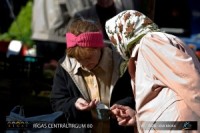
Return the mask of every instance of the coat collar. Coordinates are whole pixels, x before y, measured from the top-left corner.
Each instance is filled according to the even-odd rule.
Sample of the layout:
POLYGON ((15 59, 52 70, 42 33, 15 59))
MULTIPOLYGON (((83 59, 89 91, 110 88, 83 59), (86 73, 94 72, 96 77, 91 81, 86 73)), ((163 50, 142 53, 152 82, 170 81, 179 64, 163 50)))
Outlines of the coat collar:
MULTIPOLYGON (((88 94, 87 89, 85 85, 84 80, 79 70, 81 68, 81 64, 76 61, 75 59, 71 58, 70 58, 66 56, 64 61, 61 64, 61 65, 69 74, 72 79, 81 93, 85 99, 89 101, 90 99, 88 94)), ((112 52, 110 53, 113 53, 108 56, 112 56, 113 66, 112 76, 110 90, 110 94, 111 96, 114 87, 116 83, 120 76, 120 66, 123 61, 123 59, 121 57, 114 48, 115 47, 110 47, 107 49, 111 49, 112 52)), ((108 62, 109 63, 104 63, 102 59, 99 64, 99 68, 103 70, 103 72, 105 68, 106 70, 106 66, 111 64, 108 62)), ((107 53, 106 51, 101 58, 105 58, 105 61, 108 55, 106 55, 107 53)))

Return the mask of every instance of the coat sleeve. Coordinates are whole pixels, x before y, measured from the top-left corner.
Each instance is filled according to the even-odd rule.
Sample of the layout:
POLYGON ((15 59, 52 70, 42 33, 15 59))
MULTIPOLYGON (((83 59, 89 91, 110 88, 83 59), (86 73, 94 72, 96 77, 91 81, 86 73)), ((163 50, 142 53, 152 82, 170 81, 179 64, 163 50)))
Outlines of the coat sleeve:
POLYGON ((67 118, 67 119, 71 120, 75 121, 73 120, 79 119, 80 115, 82 115, 82 112, 76 109, 75 104, 75 103, 79 96, 80 97, 78 90, 74 87, 76 87, 73 82, 71 78, 69 76, 59 64, 56 70, 53 82, 52 90, 51 93, 50 100, 52 107, 53 111, 62 111, 66 114, 67 118), (70 88, 71 86, 71 90, 70 88))
POLYGON ((128 70, 126 70, 122 77, 119 78, 113 90, 111 102, 111 105, 115 104, 119 104, 131 107, 133 109, 135 109, 135 102, 133 93, 131 84, 131 80, 130 76, 128 72, 128 70))
POLYGON ((145 61, 147 66, 155 77, 161 81, 169 88, 175 91, 185 102, 192 111, 194 111, 199 117, 200 115, 200 65, 193 51, 186 46, 180 39, 174 36, 168 34, 162 33, 158 34, 149 34, 145 36, 144 37, 140 42, 141 46, 139 50, 140 55, 141 54, 145 61))

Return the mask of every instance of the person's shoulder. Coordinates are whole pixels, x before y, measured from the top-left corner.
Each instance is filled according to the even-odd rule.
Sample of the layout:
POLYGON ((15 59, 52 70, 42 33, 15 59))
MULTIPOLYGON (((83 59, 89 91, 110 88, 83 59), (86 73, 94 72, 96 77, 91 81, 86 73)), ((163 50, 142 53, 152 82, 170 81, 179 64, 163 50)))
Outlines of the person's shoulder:
POLYGON ((74 16, 77 17, 83 17, 86 18, 84 17, 88 18, 91 17, 95 14, 96 10, 95 11, 95 6, 91 6, 93 7, 89 7, 80 11, 76 12, 74 16))
POLYGON ((116 48, 112 43, 110 40, 104 40, 104 46, 112 50, 116 50, 116 48))
POLYGON ((59 59, 58 62, 60 64, 62 64, 64 61, 66 57, 66 55, 65 55, 59 59))
POLYGON ((115 46, 112 45, 114 44, 108 43, 104 43, 105 47, 103 48, 106 49, 110 51, 117 52, 117 50, 115 46))
POLYGON ((155 31, 153 32, 149 32, 145 35, 144 35, 143 39, 145 37, 156 37, 163 36, 168 37, 166 36, 173 37, 178 37, 172 34, 167 33, 163 31, 155 31))
POLYGON ((74 58, 69 57, 66 55, 60 59, 59 62, 60 67, 61 67, 67 71, 67 72, 74 71, 75 68, 80 67, 80 63, 78 63, 78 61, 74 58))
POLYGON ((118 60, 118 61, 122 61, 123 59, 119 52, 118 53, 117 49, 113 44, 110 43, 106 44, 105 45, 104 50, 105 48, 104 52, 105 51, 112 53, 112 57, 118 60))
POLYGON ((162 38, 160 39, 165 38, 169 35, 163 32, 149 32, 141 38, 141 42, 148 41, 148 40, 151 41, 149 40, 154 41, 155 39, 162 38))

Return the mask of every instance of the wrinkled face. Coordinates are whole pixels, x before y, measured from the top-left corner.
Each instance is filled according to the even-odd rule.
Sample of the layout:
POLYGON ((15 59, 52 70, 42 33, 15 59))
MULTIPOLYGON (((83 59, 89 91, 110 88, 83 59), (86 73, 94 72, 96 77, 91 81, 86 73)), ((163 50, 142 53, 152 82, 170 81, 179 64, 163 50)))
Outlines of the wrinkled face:
POLYGON ((91 70, 97 66, 99 62, 101 55, 101 49, 94 49, 92 52, 91 50, 89 55, 88 53, 88 56, 86 58, 82 59, 77 59, 77 60, 81 65, 89 70, 91 70))
POLYGON ((97 1, 98 5, 102 6, 100 7, 106 7, 104 8, 111 6, 113 4, 113 0, 99 0, 97 1))

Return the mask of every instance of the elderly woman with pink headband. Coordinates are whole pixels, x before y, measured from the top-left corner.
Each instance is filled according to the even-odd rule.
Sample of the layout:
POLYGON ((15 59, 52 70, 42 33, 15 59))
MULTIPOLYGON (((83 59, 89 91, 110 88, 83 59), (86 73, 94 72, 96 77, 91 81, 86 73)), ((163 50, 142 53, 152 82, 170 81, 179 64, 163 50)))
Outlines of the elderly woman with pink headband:
POLYGON ((126 106, 118 105, 114 105, 111 109, 117 116, 118 121, 120 125, 137 125, 138 131, 142 133, 150 132, 181 132, 185 129, 193 130, 192 132, 199 132, 200 124, 200 63, 192 50, 177 37, 173 35, 161 32, 155 23, 143 14, 134 10, 128 10, 120 13, 106 22, 106 30, 109 37, 114 46, 116 46, 118 51, 125 60, 127 60, 128 68, 131 78, 133 92, 136 104, 136 109, 135 111, 126 106), (193 121, 194 123, 188 123, 188 121, 193 121), (198 131, 196 130, 198 125, 198 131), (182 125, 181 127, 177 125, 182 125))
POLYGON ((120 132, 127 133, 133 132, 133 127, 129 127, 119 126, 115 117, 106 117, 106 119, 99 119, 96 108, 100 105, 102 105, 108 109, 114 104, 120 104, 129 106, 134 108, 134 99, 132 93, 133 93, 131 88, 130 79, 128 72, 120 73, 120 67, 124 60, 119 54, 114 47, 108 46, 104 44, 103 39, 103 35, 99 26, 95 22, 86 20, 76 20, 70 25, 67 34, 66 32, 67 55, 61 59, 55 73, 52 90, 51 97, 51 101, 52 107, 54 111, 62 111, 66 114, 67 123, 74 124, 79 128, 73 127, 68 129, 70 133, 74 132, 81 133, 111 133, 116 131, 120 132))

